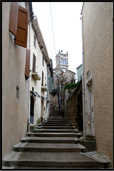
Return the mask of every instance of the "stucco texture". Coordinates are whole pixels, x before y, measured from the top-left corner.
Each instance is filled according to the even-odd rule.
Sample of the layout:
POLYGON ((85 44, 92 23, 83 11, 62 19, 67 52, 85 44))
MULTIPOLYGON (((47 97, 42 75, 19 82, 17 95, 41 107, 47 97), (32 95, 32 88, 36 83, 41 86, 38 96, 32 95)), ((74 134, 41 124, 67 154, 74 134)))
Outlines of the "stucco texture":
MULTIPOLYGON (((93 74, 93 81, 94 103, 94 113, 95 133, 97 146, 97 150, 102 153, 108 157, 113 161, 113 2, 85 2, 83 8, 82 17, 83 15, 83 33, 84 55, 84 79, 86 82, 87 76, 87 72, 90 70, 93 74)), ((85 98, 86 96, 86 91, 85 93, 85 98)))
POLYGON ((27 93, 28 87, 28 83, 25 79, 25 69, 26 53, 26 49, 22 47, 18 46, 15 46, 10 35, 9 30, 9 20, 10 2, 7 2, 3 3, 2 1, 2 153, 3 157, 9 152, 12 150, 13 145, 14 145, 19 142, 21 137, 25 136, 27 129, 27 97, 28 99, 27 93), (20 87, 19 88, 19 99, 16 98, 16 86, 20 87))

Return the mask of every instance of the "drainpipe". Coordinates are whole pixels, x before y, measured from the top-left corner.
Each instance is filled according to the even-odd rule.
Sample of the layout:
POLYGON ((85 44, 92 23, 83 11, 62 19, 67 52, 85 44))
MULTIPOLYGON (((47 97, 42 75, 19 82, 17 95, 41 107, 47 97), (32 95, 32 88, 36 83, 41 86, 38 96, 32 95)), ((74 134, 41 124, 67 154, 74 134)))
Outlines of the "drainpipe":
MULTIPOLYGON (((29 114, 30 110, 29 107, 30 93, 30 71, 29 69, 29 73, 28 86, 28 113, 27 126, 27 130, 29 133, 30 129, 30 114, 29 116, 30 112, 29 114)), ((30 49, 30 22, 29 24, 29 51, 30 49)), ((31 61, 31 60, 30 59, 30 61, 31 61)))
POLYGON ((82 13, 80 18, 81 20, 81 30, 82 44, 82 92, 83 106, 83 137, 85 140, 85 110, 84 97, 85 92, 84 91, 84 49, 83 45, 84 47, 83 40, 83 18, 82 13))
MULTIPOLYGON (((49 66, 47 66, 47 100, 49 97, 49 83, 48 76, 49 66)), ((49 116, 49 103, 47 102, 46 101, 47 105, 47 119, 49 116)))

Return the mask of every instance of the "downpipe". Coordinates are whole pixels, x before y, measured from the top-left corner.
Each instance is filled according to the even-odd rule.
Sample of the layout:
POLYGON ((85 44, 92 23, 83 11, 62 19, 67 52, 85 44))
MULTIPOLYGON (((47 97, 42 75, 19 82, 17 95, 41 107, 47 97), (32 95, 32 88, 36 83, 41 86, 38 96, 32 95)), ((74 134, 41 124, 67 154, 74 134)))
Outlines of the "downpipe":
POLYGON ((83 45, 84 47, 83 40, 83 18, 82 14, 80 18, 81 20, 81 32, 82 46, 82 92, 83 106, 83 137, 85 140, 85 110, 84 97, 85 94, 84 89, 84 50, 83 45))

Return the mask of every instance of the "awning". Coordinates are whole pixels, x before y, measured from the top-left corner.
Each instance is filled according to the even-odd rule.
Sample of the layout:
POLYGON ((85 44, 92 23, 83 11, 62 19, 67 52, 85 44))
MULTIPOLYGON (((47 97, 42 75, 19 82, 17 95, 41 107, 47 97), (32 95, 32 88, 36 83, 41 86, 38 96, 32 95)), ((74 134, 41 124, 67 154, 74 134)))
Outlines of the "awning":
POLYGON ((37 97, 41 98, 41 97, 37 92, 31 91, 30 90, 31 95, 35 96, 33 97, 37 97))
POLYGON ((36 92, 34 91, 30 91, 32 97, 33 95, 33 98, 38 97, 38 98, 42 98, 42 100, 46 100, 48 102, 50 101, 46 98, 48 97, 44 97, 40 95, 36 92))

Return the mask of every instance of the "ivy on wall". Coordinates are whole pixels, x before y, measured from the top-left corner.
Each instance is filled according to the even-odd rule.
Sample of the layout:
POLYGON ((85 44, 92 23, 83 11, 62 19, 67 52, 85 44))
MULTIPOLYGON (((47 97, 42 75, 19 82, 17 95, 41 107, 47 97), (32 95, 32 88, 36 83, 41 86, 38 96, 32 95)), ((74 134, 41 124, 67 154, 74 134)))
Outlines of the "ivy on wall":
POLYGON ((64 88, 64 90, 68 89, 69 90, 73 89, 77 87, 79 83, 69 83, 71 84, 66 84, 64 88))

